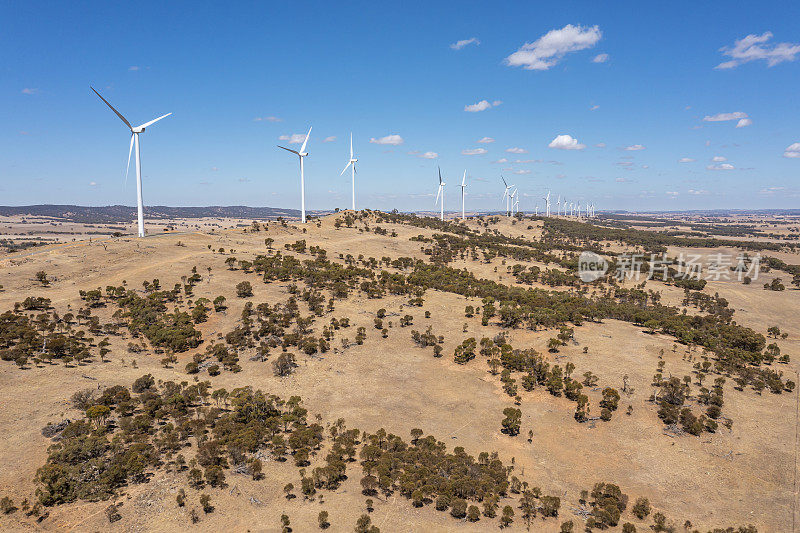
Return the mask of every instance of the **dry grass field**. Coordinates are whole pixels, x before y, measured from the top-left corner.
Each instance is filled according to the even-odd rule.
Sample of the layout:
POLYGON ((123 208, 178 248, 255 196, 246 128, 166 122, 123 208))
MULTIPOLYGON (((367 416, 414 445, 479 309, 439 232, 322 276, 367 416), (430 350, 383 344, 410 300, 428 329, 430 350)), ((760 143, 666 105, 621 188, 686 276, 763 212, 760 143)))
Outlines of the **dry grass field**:
MULTIPOLYGON (((349 317, 351 328, 337 331, 327 352, 308 354, 291 345, 297 366, 290 375, 276 377, 271 364, 282 351, 274 348, 266 361, 254 360, 254 347, 239 351, 239 372, 187 374, 186 365, 242 322, 246 302, 282 304, 301 281, 263 283, 259 275, 225 263, 231 257, 240 262, 279 252, 309 260, 313 256, 284 248, 301 239, 326 251, 330 262, 345 265, 341 257, 430 259, 415 236, 430 238, 441 230, 376 220, 373 214, 347 227, 341 213, 301 226, 271 221, 256 232, 239 220, 186 220, 173 222, 174 233, 151 227, 154 235, 146 238, 86 236, 87 226, 65 222, 57 228, 84 235, 73 243, 71 234, 51 235, 61 242, 0 256, 0 314, 30 296, 44 296, 61 316, 85 306, 78 292, 121 285, 144 295, 143 283, 157 278, 167 290, 195 269, 202 278, 178 305, 191 312, 188 300, 224 296, 228 307, 196 325, 204 341, 197 347, 175 353, 178 362, 166 365, 151 345, 138 354, 128 350, 132 337, 126 327, 111 335, 104 362, 94 353, 87 362, 29 362, 21 368, 12 361, 0 361, 0 426, 4 434, 0 455, 0 497, 9 497, 19 509, 0 516, 0 529, 10 531, 281 531, 280 515, 287 514, 294 532, 318 531, 318 512, 329 512, 330 531, 352 531, 366 508, 359 459, 348 464, 345 478, 335 490, 319 490, 312 501, 300 494, 301 475, 292 460, 282 462, 263 456, 263 479, 227 469, 224 487, 189 488, 186 472, 165 465, 149 468, 147 482, 124 482, 109 500, 80 500, 41 508, 40 520, 21 509, 22 501, 36 502, 37 470, 47 462, 51 440, 41 433, 46 424, 85 418, 70 399, 75 392, 90 388, 98 394, 115 384, 129 387, 140 375, 151 374, 157 382, 210 381, 212 389, 250 386, 281 397, 300 396, 312 419, 327 428, 343 417, 347 427, 373 434, 382 428, 409 441, 413 427, 471 455, 495 451, 514 476, 561 500, 557 518, 534 517, 530 530, 559 532, 563 522, 573 520, 576 532, 583 529, 592 505, 578 501, 599 482, 614 483, 630 498, 615 531, 628 521, 639 531, 649 531, 657 511, 675 531, 698 530, 753 525, 760 531, 793 531, 797 517, 798 389, 778 394, 738 388, 730 375, 725 379, 723 416, 733 425, 697 435, 671 430, 659 418, 652 382, 662 362, 664 378, 691 376, 692 397, 699 389, 692 365, 713 353, 627 321, 608 319, 572 325, 574 333, 556 352, 547 349, 560 328, 503 328, 496 318, 482 326, 480 315, 465 317, 465 306, 482 307, 481 299, 428 288, 421 307, 410 305, 408 295, 388 294, 376 299, 357 289, 316 320, 316 335, 331 317, 349 317), (591 409, 587 423, 575 421, 575 402, 539 387, 529 392, 520 387, 517 405, 480 353, 465 365, 454 362, 454 350, 465 338, 492 338, 503 332, 514 349, 535 349, 550 365, 574 364, 574 377, 593 372, 598 385, 584 387, 591 409), (444 338, 441 357, 412 343, 411 332, 428 328, 444 338), (602 390, 608 386, 620 390, 619 406, 609 421, 599 420, 602 390), (510 406, 522 410, 520 435, 502 433, 503 410, 510 406), (633 502, 648 497, 654 511, 643 520, 632 515, 633 502), (251 281, 253 296, 237 298, 237 283, 251 281), (373 325, 379 309, 385 309, 386 337, 373 325), (214 512, 202 512, 199 494, 210 494, 214 512), (116 503, 121 519, 110 523, 105 509, 116 503), (352 343, 358 327, 365 327, 366 339, 362 345, 352 343), (293 482, 298 497, 287 500, 283 488, 293 482), (186 506, 179 507, 175 500, 180 489, 186 490, 186 506), (395 236, 364 231, 366 221, 372 231, 377 225, 395 236), (413 316, 413 325, 400 327, 403 315, 413 316), (39 271, 47 272, 48 286, 36 280, 39 271), (189 519, 192 509, 200 515, 197 524, 189 519)), ((787 337, 771 339, 791 361, 770 366, 797 384, 800 358, 800 290, 789 284, 792 276, 773 270, 747 286, 735 280, 709 281, 702 293, 727 299, 736 323, 766 336, 768 327, 778 325, 787 337), (782 276, 786 291, 764 290, 763 284, 782 276)), ((457 519, 429 504, 417 508, 398 490, 376 495, 370 521, 382 531, 485 531, 499 528, 499 518, 457 519)), ((514 264, 552 268, 541 261, 494 257, 488 261, 455 257, 449 266, 501 284, 573 292, 576 287, 519 283, 507 268, 514 264)), ((543 235, 542 220, 512 222, 500 217, 487 226, 500 234, 538 242, 543 235)), ((702 311, 683 303, 684 289, 652 279, 643 288, 661 293, 661 302, 693 315, 702 311)), ((0 220, 2 236, 45 234, 51 221, 0 220)), ((499 503, 515 509, 510 531, 526 531, 516 494, 508 493, 499 503)), ((736 252, 736 248, 687 248, 670 246, 667 254, 736 252)), ((331 441, 325 440, 311 458, 307 471, 323 463, 331 441)), ((92 310, 103 325, 114 320, 113 303, 92 310)), ((800 254, 787 250, 762 253, 799 265, 800 254)), ((476 219, 465 224, 476 232, 484 229, 476 219)), ((703 386, 710 387, 717 376, 711 373, 703 386)), ((189 458, 196 444, 182 452, 189 458)), ((777 221, 794 228, 796 221, 777 221)))

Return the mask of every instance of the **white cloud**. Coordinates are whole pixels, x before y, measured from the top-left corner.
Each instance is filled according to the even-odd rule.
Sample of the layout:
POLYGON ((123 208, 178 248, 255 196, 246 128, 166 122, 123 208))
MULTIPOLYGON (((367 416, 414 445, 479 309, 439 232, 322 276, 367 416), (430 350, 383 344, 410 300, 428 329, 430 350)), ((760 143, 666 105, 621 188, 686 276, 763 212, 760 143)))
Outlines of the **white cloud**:
POLYGON ((532 43, 526 43, 515 52, 506 58, 504 62, 509 66, 520 66, 528 70, 547 70, 555 65, 568 53, 591 48, 600 40, 602 34, 598 26, 587 27, 568 24, 564 28, 551 30, 532 43))
POLYGON ((774 36, 768 31, 760 35, 751 34, 741 39, 736 40, 733 47, 724 47, 719 50, 732 59, 717 65, 715 69, 730 69, 751 61, 762 60, 767 62, 768 68, 785 61, 794 61, 800 52, 800 44, 794 43, 779 43, 771 45, 766 43, 774 36))
POLYGON ((492 162, 492 163, 499 164, 504 164, 508 162, 508 159, 506 158, 501 158, 497 160, 492 162))
POLYGON ((727 113, 720 113, 715 115, 709 116, 708 115, 703 118, 703 121, 710 122, 728 121, 744 119, 748 118, 747 114, 738 110, 737 112, 727 113))
POLYGON ((478 112, 482 111, 501 105, 503 102, 500 100, 496 100, 490 103, 490 102, 484 99, 474 104, 464 106, 464 111, 469 112, 478 112))
POLYGON ((29 95, 33 95, 37 94, 41 91, 40 90, 36 88, 23 88, 21 91, 22 94, 29 95))
POLYGON ((435 152, 431 151, 428 151, 418 155, 418 157, 426 159, 434 159, 438 158, 439 154, 435 152))
POLYGON ((614 163, 618 166, 629 167, 633 165, 633 162, 629 161, 620 161, 616 163, 614 163))
POLYGON ((687 191, 689 194, 696 195, 704 195, 709 194, 709 191, 705 190, 698 190, 690 189, 687 191))
POLYGON ((264 117, 257 117, 253 119, 253 121, 258 122, 264 121, 273 122, 282 122, 282 119, 274 116, 268 116, 264 117))
POLYGON ((688 163, 696 161, 694 160, 696 159, 685 157, 678 160, 679 163, 688 163))
POLYGON ((626 178, 622 177, 619 177, 615 179, 616 182, 623 183, 629 182, 630 180, 626 178))
POLYGON ((450 45, 450 48, 454 50, 460 50, 465 47, 471 44, 479 45, 481 43, 477 38, 473 37, 469 39, 460 40, 450 45))
POLYGON ((767 188, 762 188, 759 192, 759 194, 768 195, 773 195, 786 189, 785 187, 765 187, 767 188))
POLYGON ((634 145, 628 146, 624 148, 624 150, 629 151, 637 151, 644 150, 645 148, 646 147, 640 144, 636 144, 634 145))
POLYGON ((727 158, 723 156, 714 156, 712 159, 713 162, 722 162, 727 161, 727 158))
POLYGON ((482 155, 488 153, 488 152, 489 151, 484 148, 477 148, 473 149, 466 149, 461 151, 462 155, 482 155))
POLYGON ((219 171, 219 168, 215 166, 213 166, 212 168, 211 166, 211 171, 219 171))
POLYGON ((369 143, 384 145, 392 145, 396 146, 404 143, 404 139, 399 135, 395 134, 391 134, 380 138, 371 138, 369 143))
POLYGON ((705 168, 708 170, 716 171, 717 170, 734 170, 735 168, 732 164, 726 163, 720 163, 722 164, 714 165, 709 165, 705 168))
POLYGON ((600 106, 598 105, 594 105, 590 107, 590 110, 594 111, 595 110, 599 109, 600 106))
POLYGON ((530 174, 533 171, 529 170, 522 169, 518 170, 513 171, 513 174, 522 175, 530 174))
POLYGON ((321 142, 326 143, 333 142, 338 138, 335 136, 328 136, 321 142))
POLYGON ((287 135, 283 135, 279 136, 279 140, 286 141, 290 144, 299 144, 303 142, 306 138, 306 134, 299 133, 297 134, 287 135))
POLYGON ((599 54, 593 58, 592 62, 597 63, 604 63, 608 61, 609 57, 610 56, 606 53, 603 53, 599 54))
POLYGON ((666 194, 671 197, 674 198, 678 196, 679 194, 678 192, 674 191, 666 191, 666 194))
POLYGON ((788 158, 800 158, 800 143, 794 143, 787 147, 784 152, 783 157, 788 158))
POLYGON ((516 147, 506 148, 506 152, 511 153, 517 154, 521 154, 528 153, 528 151, 522 148, 516 147))
POLYGON ((464 106, 464 111, 471 112, 478 112, 486 110, 491 108, 491 104, 486 100, 482 100, 474 104, 464 106))
POLYGON ((131 66, 127 69, 130 71, 139 71, 141 67, 133 65, 135 66, 131 66))
POLYGON ((645 169, 649 169, 649 165, 644 164, 640 166, 642 167, 640 168, 645 169))
POLYGON ((578 142, 578 140, 569 135, 563 134, 565 135, 557 135, 551 142, 548 146, 550 148, 566 150, 583 150, 585 147, 585 145, 578 142))
POLYGON ((597 143, 595 146, 599 148, 604 148, 606 147, 606 143, 600 142, 601 143, 597 143))
POLYGON ((92 181, 88 184, 92 187, 98 186, 96 185, 98 184, 94 181, 92 181))
POLYGON ((484 137, 477 141, 479 143, 494 143, 495 141, 495 139, 490 137, 484 137))
POLYGON ((249 178, 243 177, 238 179, 238 182, 243 183, 247 183, 251 181, 249 178))

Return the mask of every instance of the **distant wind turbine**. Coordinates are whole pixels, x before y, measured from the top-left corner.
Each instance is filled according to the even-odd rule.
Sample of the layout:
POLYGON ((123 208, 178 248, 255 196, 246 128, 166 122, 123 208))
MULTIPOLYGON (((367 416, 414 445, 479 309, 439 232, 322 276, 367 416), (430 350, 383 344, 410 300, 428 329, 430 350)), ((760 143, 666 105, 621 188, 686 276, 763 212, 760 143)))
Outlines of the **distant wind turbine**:
POLYGON ((545 216, 550 217, 551 213, 550 191, 548 189, 548 192, 546 196, 542 198, 545 202, 545 216))
POLYGON ((514 189, 510 195, 511 207, 510 215, 513 217, 514 213, 515 200, 517 193, 517 189, 514 189))
POLYGON ((295 154, 299 157, 300 167, 301 202, 301 222, 306 223, 305 199, 304 190, 304 157, 309 156, 308 152, 305 151, 310 134, 313 126, 309 128, 309 130, 299 152, 279 145, 278 147, 295 154))
POLYGON ((560 216, 561 214, 561 196, 559 193, 557 203, 557 216, 560 216))
POLYGON ((441 196, 441 213, 440 220, 444 221, 444 195, 443 193, 445 184, 442 179, 441 172, 440 167, 438 171, 439 173, 439 185, 435 204, 439 202, 441 196))
POLYGON ((507 215, 511 216, 510 215, 509 206, 509 201, 510 197, 509 194, 509 190, 515 186, 513 184, 509 186, 503 176, 501 176, 501 178, 504 184, 505 188, 504 192, 503 197, 506 201, 506 207, 507 215))
POLYGON ((357 158, 354 158, 352 133, 351 131, 350 142, 350 158, 348 163, 340 174, 341 177, 347 169, 347 168, 352 166, 352 210, 355 211, 356 210, 355 197, 355 181, 356 167, 355 163, 358 161, 357 158))
POLYGON ((147 127, 148 127, 173 113, 169 113, 136 127, 132 126, 129 121, 106 100, 92 87, 90 86, 92 90, 125 124, 131 130, 131 136, 128 163, 126 169, 126 177, 125 181, 126 183, 129 169, 131 156, 134 146, 136 147, 136 157, 135 161, 137 180, 137 207, 138 229, 138 237, 145 237, 143 217, 143 201, 142 188, 141 165, 139 134, 144 132, 147 127))
POLYGON ((461 188, 461 192, 462 214, 462 222, 465 221, 465 189, 466 185, 465 184, 466 174, 466 170, 465 168, 464 174, 462 178, 461 188))

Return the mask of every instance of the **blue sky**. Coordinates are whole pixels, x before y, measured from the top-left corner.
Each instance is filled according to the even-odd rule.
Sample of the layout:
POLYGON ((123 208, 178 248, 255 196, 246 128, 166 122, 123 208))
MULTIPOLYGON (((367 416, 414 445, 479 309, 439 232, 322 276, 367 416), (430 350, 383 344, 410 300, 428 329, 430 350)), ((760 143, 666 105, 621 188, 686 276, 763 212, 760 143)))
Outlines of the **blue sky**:
POLYGON ((548 188, 572 200, 594 201, 598 209, 800 208, 800 43, 800 2, 675 2, 667 4, 577 2, 568 4, 445 2, 237 3, 235 8, 212 2, 61 3, 5 2, 0 5, 0 122, 0 204, 59 203, 98 205, 135 203, 134 180, 123 186, 129 138, 124 126, 89 89, 90 83, 136 125, 168 112, 174 113, 141 135, 145 204, 300 206, 297 160, 275 146, 281 138, 313 129, 306 166, 307 205, 311 210, 349 206, 349 177, 338 177, 348 158, 350 131, 356 140, 358 207, 433 211, 439 164, 446 178, 446 209, 458 208, 460 174, 468 172, 467 209, 502 209, 500 174, 519 186, 522 210, 532 211, 548 188))

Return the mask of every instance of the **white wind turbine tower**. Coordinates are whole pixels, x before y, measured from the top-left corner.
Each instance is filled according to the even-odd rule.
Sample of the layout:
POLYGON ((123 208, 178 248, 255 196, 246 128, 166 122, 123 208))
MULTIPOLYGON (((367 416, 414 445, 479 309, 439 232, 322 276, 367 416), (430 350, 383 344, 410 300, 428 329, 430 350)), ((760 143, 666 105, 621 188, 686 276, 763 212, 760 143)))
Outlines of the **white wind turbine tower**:
POLYGON ((509 194, 511 205, 510 212, 510 216, 513 217, 514 213, 515 200, 517 193, 517 189, 515 189, 509 194))
POLYGON ((538 212, 539 208, 538 203, 535 207, 535 213, 538 218, 538 212))
POLYGON ((440 220, 444 221, 444 195, 443 193, 445 184, 442 179, 441 171, 439 167, 439 185, 436 199, 435 204, 439 202, 441 196, 441 213, 440 220))
POLYGON ((519 212, 519 195, 516 195, 516 199, 514 205, 517 215, 519 212))
POLYGON ((550 217, 551 215, 550 191, 548 190, 547 196, 542 198, 545 200, 545 204, 546 214, 545 216, 550 217))
POLYGON ((560 216, 561 214, 561 196, 559 193, 557 203, 557 216, 560 216))
POLYGON ((129 169, 131 156, 134 146, 136 147, 136 158, 135 162, 136 166, 137 184, 137 208, 138 230, 138 237, 145 237, 143 217, 143 201, 142 188, 141 165, 139 134, 144 132, 147 127, 172 114, 173 113, 169 113, 136 127, 132 126, 127 119, 95 90, 90 86, 92 90, 125 124, 131 130, 131 136, 128 163, 126 169, 126 184, 129 169))
POLYGON ((506 201, 506 207, 507 215, 510 213, 509 208, 509 190, 514 186, 513 184, 509 186, 504 178, 505 177, 500 176, 504 184, 505 188, 504 192, 503 197, 506 201))
POLYGON ((352 166, 352 210, 355 211, 356 210, 355 199, 355 180, 356 168, 355 164, 358 160, 354 158, 353 147, 352 133, 351 131, 350 142, 350 158, 348 163, 340 174, 341 177, 347 169, 347 168, 352 166))
POLYGON ((295 154, 299 157, 300 167, 301 201, 301 222, 306 223, 305 201, 304 192, 304 157, 309 156, 308 152, 305 151, 312 127, 309 128, 309 130, 299 152, 279 145, 278 147, 295 154))
POLYGON ((462 178, 461 188, 462 218, 462 222, 465 221, 465 189, 466 185, 465 184, 466 174, 466 170, 465 168, 464 174, 462 178))

